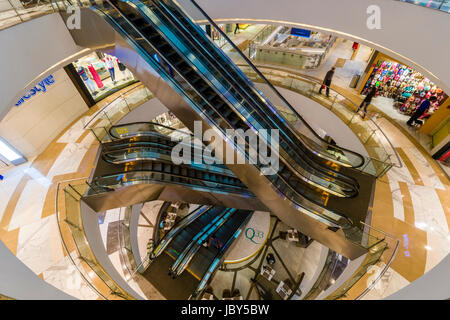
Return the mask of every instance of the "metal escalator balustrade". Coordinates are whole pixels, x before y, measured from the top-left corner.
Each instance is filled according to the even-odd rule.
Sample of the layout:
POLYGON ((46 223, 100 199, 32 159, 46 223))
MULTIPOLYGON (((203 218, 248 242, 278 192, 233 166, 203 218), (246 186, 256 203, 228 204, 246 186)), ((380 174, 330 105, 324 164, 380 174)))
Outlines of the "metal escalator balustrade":
MULTIPOLYGON (((112 145, 114 150, 118 143, 120 147, 129 146, 133 143, 140 143, 140 141, 143 137, 157 139, 160 143, 164 143, 164 145, 169 147, 174 145, 177 143, 168 139, 168 137, 157 132, 163 132, 166 134, 172 131, 180 131, 168 127, 153 123, 135 123, 128 125, 128 124, 117 127, 112 127, 110 131, 113 132, 126 132, 125 136, 130 139, 131 143, 121 143, 120 140, 113 143, 107 143, 103 145, 109 150, 112 145), (163 131, 159 130, 156 132, 150 130, 154 130, 160 127, 163 127, 163 131), (122 129, 126 128, 126 130, 122 129)), ((341 218, 337 215, 332 215, 332 213, 328 213, 332 219, 338 220, 341 218)), ((207 168, 208 172, 215 172, 210 168, 217 168, 218 164, 207 168)), ((119 152, 129 153, 129 149, 125 149, 119 152)), ((221 169, 226 167, 220 165, 219 170, 223 170, 221 169)), ((184 135, 189 135, 188 133, 180 132, 184 135)), ((323 221, 326 223, 329 223, 328 219, 323 221)), ((127 167, 131 171, 133 167, 127 167)), ((234 176, 232 173, 228 173, 234 178, 234 176)), ((146 158, 145 156, 140 159, 146 158)), ((121 177, 122 180, 125 177, 121 177)), ((121 184, 120 187, 124 185, 121 184)), ((310 214, 309 212, 306 214, 310 214)))

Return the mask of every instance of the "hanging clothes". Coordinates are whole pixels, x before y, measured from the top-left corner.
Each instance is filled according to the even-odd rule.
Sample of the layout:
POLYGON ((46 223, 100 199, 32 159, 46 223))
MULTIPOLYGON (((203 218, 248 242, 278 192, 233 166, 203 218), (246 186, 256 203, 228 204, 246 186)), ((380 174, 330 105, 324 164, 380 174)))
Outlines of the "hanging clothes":
POLYGON ((97 72, 94 67, 93 67, 92 64, 88 65, 88 68, 90 72, 93 77, 93 78, 96 83, 98 88, 102 88, 104 85, 99 76, 97 72))

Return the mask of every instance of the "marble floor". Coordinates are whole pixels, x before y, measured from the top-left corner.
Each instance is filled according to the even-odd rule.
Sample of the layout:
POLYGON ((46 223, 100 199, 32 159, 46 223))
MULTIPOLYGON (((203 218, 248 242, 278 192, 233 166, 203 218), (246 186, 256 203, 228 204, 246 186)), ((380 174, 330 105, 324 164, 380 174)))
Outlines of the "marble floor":
POLYGON ((279 237, 280 231, 286 232, 289 227, 272 216, 271 219, 270 234, 269 239, 257 254, 253 257, 247 260, 237 263, 226 264, 225 267, 216 272, 210 284, 216 298, 221 299, 223 291, 227 289, 231 291, 238 289, 243 298, 252 300, 256 298, 255 291, 252 285, 252 281, 260 271, 262 266, 268 265, 265 258, 268 254, 272 254, 275 258, 275 263, 271 266, 275 272, 273 280, 276 283, 289 279, 293 284, 299 281, 301 273, 306 273, 299 287, 300 291, 293 298, 297 299, 307 292, 312 286, 317 276, 319 261, 322 254, 328 252, 329 249, 314 240, 307 248, 299 247, 293 242, 288 240, 284 240, 279 237))
MULTIPOLYGON (((115 99, 122 92, 118 92, 101 101, 72 123, 50 143, 43 153, 26 163, 16 167, 3 168, 0 173, 4 176, 4 180, 0 182, 0 240, 28 267, 40 277, 57 288, 79 299, 96 299, 100 297, 86 284, 63 249, 57 223, 55 205, 55 194, 58 183, 65 180, 85 177, 89 176, 94 164, 99 144, 92 134, 83 129, 84 124, 100 109, 115 99)), ((76 261, 76 252, 72 243, 69 250, 76 261)))
MULTIPOLYGON (((91 172, 99 144, 89 132, 82 129, 84 123, 100 108, 116 97, 118 93, 104 100, 68 126, 39 156, 20 166, 3 169, 0 173, 5 177, 0 183, 0 240, 25 264, 41 278, 67 293, 81 299, 97 299, 97 294, 85 284, 75 269, 62 247, 55 214, 55 194, 57 183, 64 180, 85 177, 91 172)), ((441 261, 450 251, 450 213, 449 180, 441 168, 427 153, 423 146, 407 131, 395 121, 386 116, 377 118, 378 124, 388 136, 396 149, 404 166, 400 168, 393 167, 389 173, 377 181, 371 222, 373 226, 393 235, 400 240, 400 249, 378 289, 374 288, 365 298, 381 298, 397 290, 420 277, 441 261)), ((357 104, 362 99, 353 92, 348 92, 357 104)), ((71 246, 70 255, 74 254, 75 247, 71 246)), ((373 268, 373 273, 367 278, 378 272, 373 268)))

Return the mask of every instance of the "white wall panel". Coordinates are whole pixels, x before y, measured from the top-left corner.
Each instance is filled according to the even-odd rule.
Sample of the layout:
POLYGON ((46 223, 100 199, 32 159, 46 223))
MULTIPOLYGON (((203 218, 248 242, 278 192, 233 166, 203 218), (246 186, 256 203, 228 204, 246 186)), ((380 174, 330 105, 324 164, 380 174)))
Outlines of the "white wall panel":
POLYGON ((57 135, 71 123, 89 109, 63 68, 51 74, 54 78, 55 82, 47 87, 47 92, 40 92, 33 96, 17 107, 13 107, 7 115, 0 122, 0 135, 19 151, 29 159, 40 154, 57 135))

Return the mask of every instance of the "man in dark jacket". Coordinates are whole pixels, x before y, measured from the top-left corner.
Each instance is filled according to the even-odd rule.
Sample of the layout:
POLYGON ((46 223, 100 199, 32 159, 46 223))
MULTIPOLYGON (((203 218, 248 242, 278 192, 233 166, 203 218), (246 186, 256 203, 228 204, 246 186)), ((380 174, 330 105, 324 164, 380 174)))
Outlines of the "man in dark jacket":
POLYGON ((329 90, 333 76, 335 71, 335 67, 332 67, 326 74, 322 85, 319 91, 319 95, 320 94, 322 93, 322 89, 326 86, 326 96, 329 97, 329 90))
POLYGON ((356 112, 360 112, 358 111, 364 108, 364 113, 362 117, 363 117, 364 120, 366 113, 367 115, 367 108, 368 106, 371 102, 373 97, 376 95, 377 90, 378 89, 374 86, 370 88, 366 96, 359 107, 356 112))
POLYGON ((437 97, 435 96, 431 96, 428 100, 426 99, 422 102, 420 106, 419 106, 411 117, 407 122, 408 127, 409 126, 412 126, 416 121, 419 118, 430 108, 431 104, 437 100, 437 97))

